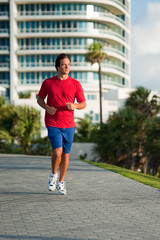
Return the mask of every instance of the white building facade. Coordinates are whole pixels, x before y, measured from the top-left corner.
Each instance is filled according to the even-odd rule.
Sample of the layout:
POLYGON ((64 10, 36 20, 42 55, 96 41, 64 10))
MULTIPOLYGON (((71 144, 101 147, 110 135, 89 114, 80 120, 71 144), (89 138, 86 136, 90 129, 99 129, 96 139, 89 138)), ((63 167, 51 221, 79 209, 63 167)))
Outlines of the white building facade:
MULTIPOLYGON (((99 89, 98 66, 97 64, 91 65, 85 58, 89 45, 96 41, 104 44, 104 50, 108 56, 108 59, 104 60, 102 64, 103 112, 103 120, 105 121, 110 113, 116 110, 117 103, 107 103, 105 95, 108 91, 121 88, 122 89, 130 88, 130 10, 131 0, 125 0, 63 0, 59 1, 55 0, 0 0, 0 81, 0 85, 6 88, 6 94, 10 99, 10 101, 16 104, 28 104, 38 108, 36 101, 36 97, 42 83, 46 79, 56 74, 54 63, 56 56, 61 53, 66 53, 70 55, 71 61, 71 69, 70 76, 80 81, 83 87, 87 101, 87 108, 82 111, 75 111, 75 117, 83 117, 88 113, 92 118, 93 122, 99 122, 99 89), (22 92, 31 92, 31 99, 20 99, 18 94, 22 92)), ((45 116, 43 111, 42 118, 45 116)))

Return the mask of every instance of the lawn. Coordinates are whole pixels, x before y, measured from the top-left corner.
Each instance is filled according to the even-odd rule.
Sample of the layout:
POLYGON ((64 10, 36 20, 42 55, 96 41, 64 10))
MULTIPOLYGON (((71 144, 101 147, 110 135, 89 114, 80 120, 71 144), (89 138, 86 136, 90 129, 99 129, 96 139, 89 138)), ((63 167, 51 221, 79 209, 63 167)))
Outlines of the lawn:
POLYGON ((136 172, 129 170, 125 168, 119 167, 114 165, 103 163, 98 162, 88 161, 85 160, 85 162, 96 166, 101 168, 109 170, 124 176, 131 179, 138 181, 142 183, 150 186, 156 188, 160 189, 160 178, 156 177, 158 176, 153 176, 146 174, 136 172))

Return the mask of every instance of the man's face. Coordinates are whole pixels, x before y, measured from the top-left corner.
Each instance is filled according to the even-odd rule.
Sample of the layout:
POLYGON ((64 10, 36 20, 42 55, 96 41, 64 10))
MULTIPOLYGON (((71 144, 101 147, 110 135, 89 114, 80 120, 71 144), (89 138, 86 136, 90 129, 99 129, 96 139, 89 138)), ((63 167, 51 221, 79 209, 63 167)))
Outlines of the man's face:
POLYGON ((60 60, 60 67, 56 67, 58 68, 58 73, 62 75, 68 74, 66 75, 68 75, 70 71, 70 60, 67 58, 63 58, 65 59, 60 60))

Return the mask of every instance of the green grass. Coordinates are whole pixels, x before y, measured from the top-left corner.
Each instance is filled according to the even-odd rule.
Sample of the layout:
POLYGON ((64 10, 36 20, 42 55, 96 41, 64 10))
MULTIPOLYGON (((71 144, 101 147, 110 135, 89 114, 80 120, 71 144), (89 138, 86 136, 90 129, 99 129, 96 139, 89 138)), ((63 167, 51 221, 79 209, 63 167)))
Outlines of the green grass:
POLYGON ((160 189, 160 178, 146 174, 135 172, 124 168, 109 164, 96 162, 90 161, 86 161, 85 159, 85 162, 96 166, 100 168, 106 169, 114 172, 124 176, 131 179, 138 181, 142 183, 150 186, 156 188, 160 189))

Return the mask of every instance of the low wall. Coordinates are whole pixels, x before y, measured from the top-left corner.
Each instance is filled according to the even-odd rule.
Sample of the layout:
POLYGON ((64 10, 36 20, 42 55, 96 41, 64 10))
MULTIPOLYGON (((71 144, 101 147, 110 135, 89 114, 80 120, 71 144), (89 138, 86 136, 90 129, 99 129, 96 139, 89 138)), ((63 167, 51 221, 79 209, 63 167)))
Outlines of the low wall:
POLYGON ((78 156, 83 155, 86 153, 87 153, 87 158, 86 156, 85 160, 95 160, 93 159, 97 158, 97 154, 93 152, 93 150, 96 145, 97 144, 91 143, 73 143, 72 146, 70 154, 70 159, 80 159, 80 157, 78 156))

